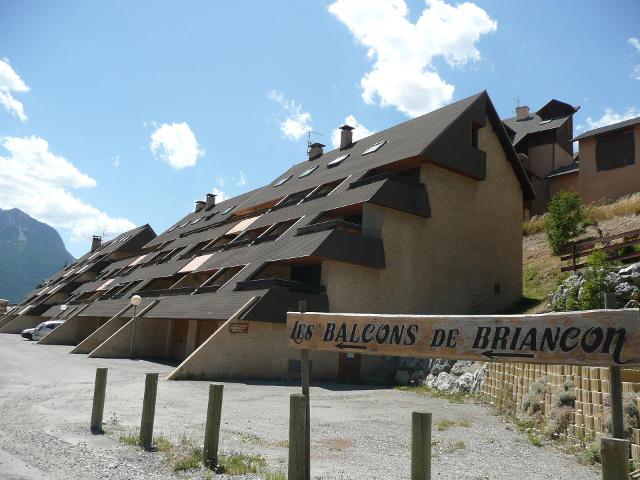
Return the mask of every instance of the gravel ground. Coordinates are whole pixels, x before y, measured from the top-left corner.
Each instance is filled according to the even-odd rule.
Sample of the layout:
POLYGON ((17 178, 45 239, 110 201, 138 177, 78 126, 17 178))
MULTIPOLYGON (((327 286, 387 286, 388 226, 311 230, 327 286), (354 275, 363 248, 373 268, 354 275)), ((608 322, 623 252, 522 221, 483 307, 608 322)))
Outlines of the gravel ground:
MULTIPOLYGON (((209 472, 199 471, 176 474, 164 463, 162 454, 145 452, 118 442, 119 436, 134 433, 139 423, 145 372, 160 372, 155 433, 169 438, 176 444, 183 436, 202 443, 208 388, 208 382, 167 382, 161 378, 171 370, 171 366, 146 361, 90 359, 83 355, 68 355, 70 347, 37 345, 14 336, 0 333, 0 480, 135 479, 211 478, 209 472), (91 435, 88 430, 95 370, 99 366, 109 367, 104 435, 91 435)), ((433 479, 544 479, 583 480, 600 478, 597 470, 577 463, 575 459, 552 448, 534 447, 519 433, 484 406, 471 404, 452 404, 446 401, 388 389, 323 384, 311 387, 312 477, 318 479, 408 479, 410 470, 410 420, 412 410, 433 412, 434 438, 433 479), (445 419, 467 421, 440 432, 435 424, 445 419)), ((286 471, 289 395, 300 390, 292 385, 256 382, 252 383, 225 383, 220 453, 260 454, 267 459, 272 471, 286 471)))

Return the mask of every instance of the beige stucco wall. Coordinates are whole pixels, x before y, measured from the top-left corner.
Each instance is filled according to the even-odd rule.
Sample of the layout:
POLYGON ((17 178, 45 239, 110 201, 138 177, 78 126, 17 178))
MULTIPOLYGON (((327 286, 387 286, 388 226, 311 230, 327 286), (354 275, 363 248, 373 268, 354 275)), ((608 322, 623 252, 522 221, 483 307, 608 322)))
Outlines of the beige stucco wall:
POLYGON ((21 333, 24 329, 36 327, 38 324, 51 319, 47 317, 26 315, 18 315, 0 329, 0 333, 6 333, 17 334, 21 333))
POLYGON ((569 191, 579 193, 579 172, 574 172, 572 173, 566 174, 550 178, 549 180, 550 184, 550 196, 552 197, 561 191, 569 191))
POLYGON ((76 316, 70 318, 50 333, 41 339, 38 343, 45 345, 76 345, 86 338, 108 320, 103 317, 82 317, 76 316))
POLYGON ((590 203, 605 199, 615 199, 625 195, 640 191, 640 126, 636 126, 634 130, 635 152, 635 164, 615 169, 603 171, 597 171, 595 159, 596 139, 592 137, 580 141, 580 173, 579 177, 580 193, 585 203, 590 203))
MULTIPOLYGON (((218 380, 241 379, 289 379, 289 360, 300 360, 300 351, 288 346, 287 330, 285 324, 264 322, 249 322, 248 333, 229 333, 229 322, 225 322, 219 329, 170 375, 170 379, 197 379, 218 380)), ((309 356, 311 363, 311 375, 312 379, 335 380, 338 373, 339 354, 326 352, 310 351, 309 356)), ((360 375, 365 376, 379 365, 381 357, 363 356, 360 375)))
POLYGON ((6 325, 12 321, 17 317, 17 314, 7 314, 1 317, 0 320, 0 328, 4 327, 6 325))
POLYGON ((99 346, 126 324, 131 318, 119 317, 114 317, 108 321, 88 336, 75 347, 70 353, 74 353, 87 354, 91 352, 99 346))
MULTIPOLYGON (((330 302, 330 311, 339 312, 404 313, 447 313, 452 314, 497 312, 507 308, 522 297, 522 190, 511 166, 508 162, 496 136, 488 123, 479 132, 479 147, 487 153, 487 178, 483 181, 476 181, 430 164, 421 167, 421 180, 427 187, 433 218, 425 219, 382 207, 372 206, 377 216, 383 215, 382 230, 387 268, 380 270, 331 261, 324 261, 322 274, 330 302), (500 283, 500 294, 493 293, 495 283, 500 283)), ((365 208, 363 223, 368 223, 368 213, 365 208)))

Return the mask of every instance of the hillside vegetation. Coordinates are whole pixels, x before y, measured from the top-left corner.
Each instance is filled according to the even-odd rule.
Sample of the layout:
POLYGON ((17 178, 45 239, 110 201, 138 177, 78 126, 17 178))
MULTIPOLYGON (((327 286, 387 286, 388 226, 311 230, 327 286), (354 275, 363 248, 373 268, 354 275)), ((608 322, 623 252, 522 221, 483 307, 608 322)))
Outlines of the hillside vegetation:
MULTIPOLYGON (((534 218, 523 225, 524 234, 523 243, 523 272, 525 304, 530 312, 540 312, 544 310, 548 293, 557 286, 559 282, 568 276, 568 272, 560 273, 561 263, 559 257, 553 255, 544 232, 544 216, 534 218)), ((603 236, 611 235, 640 228, 640 193, 619 199, 618 201, 588 205, 587 210, 589 219, 597 222, 603 236)), ((598 237, 598 231, 591 226, 582 237, 598 237)))

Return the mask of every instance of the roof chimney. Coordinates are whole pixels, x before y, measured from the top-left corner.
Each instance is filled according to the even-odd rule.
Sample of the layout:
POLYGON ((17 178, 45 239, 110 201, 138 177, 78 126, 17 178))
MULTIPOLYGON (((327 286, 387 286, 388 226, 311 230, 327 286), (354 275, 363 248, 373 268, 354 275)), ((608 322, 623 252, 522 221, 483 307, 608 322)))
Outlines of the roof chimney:
POLYGON ((196 200, 195 203, 195 208, 194 212, 198 212, 204 209, 206 205, 206 202, 202 200, 196 200))
POLYGON ((355 128, 350 126, 346 124, 340 127, 341 132, 340 143, 340 150, 342 150, 351 147, 352 143, 353 143, 352 139, 353 135, 352 132, 355 128))
POLYGON ((211 193, 207 193, 206 195, 206 199, 205 206, 207 210, 209 210, 213 208, 216 204, 216 195, 211 193))
POLYGON ((516 120, 519 121, 526 120, 530 118, 529 111, 529 107, 527 106, 519 106, 515 108, 516 112, 516 120))
POLYGON ((93 252, 98 249, 101 245, 101 236, 95 236, 94 234, 92 241, 91 250, 89 251, 93 252))
POLYGON ((318 143, 314 143, 309 146, 309 161, 314 160, 318 158, 323 155, 323 148, 325 145, 318 143))

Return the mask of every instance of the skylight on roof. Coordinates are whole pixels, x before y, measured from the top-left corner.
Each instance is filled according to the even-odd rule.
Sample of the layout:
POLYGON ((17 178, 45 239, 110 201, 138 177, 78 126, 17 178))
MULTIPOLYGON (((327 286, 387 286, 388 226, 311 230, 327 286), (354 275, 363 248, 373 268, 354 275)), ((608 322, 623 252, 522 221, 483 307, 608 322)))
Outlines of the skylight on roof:
POLYGON ((373 153, 380 149, 387 141, 383 140, 372 145, 363 152, 362 155, 363 156, 373 153))
POLYGON ((303 172, 298 176, 298 178, 302 178, 307 176, 309 175, 318 168, 318 164, 314 166, 309 168, 303 172))
POLYGON ((350 154, 348 153, 340 156, 328 163, 327 162, 327 167, 329 168, 334 167, 338 165, 344 161, 350 154))
POLYGON ((540 125, 544 125, 550 123, 551 121, 551 119, 546 119, 548 120, 544 120, 539 123, 540 125))
POLYGON ((229 207, 222 212, 222 215, 226 215, 227 214, 236 207, 234 206, 236 205, 229 207))
POLYGON ((206 217, 202 216, 198 218, 193 221, 192 220, 192 225, 196 224, 204 218, 206 217))
POLYGON ((274 187, 276 187, 280 186, 289 180, 292 176, 293 175, 287 175, 289 176, 282 177, 279 181, 274 184, 274 187))

